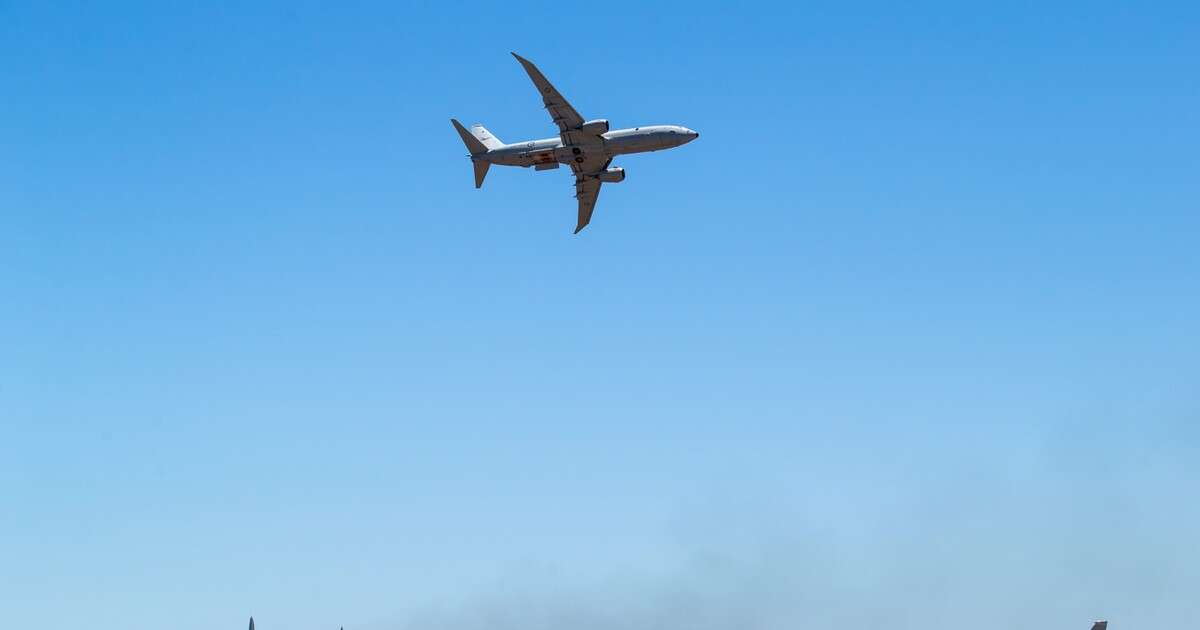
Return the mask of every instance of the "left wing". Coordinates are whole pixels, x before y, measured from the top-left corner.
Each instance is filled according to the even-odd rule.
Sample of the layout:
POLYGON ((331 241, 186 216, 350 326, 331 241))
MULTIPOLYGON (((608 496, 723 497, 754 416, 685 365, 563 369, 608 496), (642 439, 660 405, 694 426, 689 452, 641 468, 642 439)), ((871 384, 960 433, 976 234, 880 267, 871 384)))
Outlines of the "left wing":
POLYGON ((578 234, 590 222, 602 183, 598 178, 580 174, 576 174, 576 197, 578 201, 578 221, 574 233, 578 234))
POLYGON ((562 134, 579 127, 585 122, 579 114, 547 79, 533 63, 512 52, 512 54, 521 64, 541 94, 543 99, 544 105, 562 134))

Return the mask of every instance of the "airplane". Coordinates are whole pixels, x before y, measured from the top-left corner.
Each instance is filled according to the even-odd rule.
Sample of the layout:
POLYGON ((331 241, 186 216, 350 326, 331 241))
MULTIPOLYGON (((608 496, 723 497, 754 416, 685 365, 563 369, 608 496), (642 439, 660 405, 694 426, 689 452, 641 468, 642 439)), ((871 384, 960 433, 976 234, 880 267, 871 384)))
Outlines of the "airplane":
POLYGON ((575 196, 578 201, 578 220, 574 233, 578 234, 590 221, 602 183, 617 183, 625 180, 625 170, 619 167, 608 168, 616 155, 656 151, 678 147, 700 137, 696 131, 678 125, 660 125, 611 130, 606 119, 584 120, 532 62, 513 52, 513 56, 522 66, 542 96, 544 106, 559 129, 559 137, 505 144, 480 124, 474 124, 469 131, 456 119, 450 119, 467 148, 474 168, 475 188, 480 188, 491 165, 533 167, 539 171, 559 168, 560 163, 569 165, 575 174, 575 196))
MULTIPOLYGON (((254 618, 251 616, 249 620, 249 626, 248 630, 255 630, 255 627, 254 618)), ((339 630, 344 630, 344 627, 340 627, 339 630)))

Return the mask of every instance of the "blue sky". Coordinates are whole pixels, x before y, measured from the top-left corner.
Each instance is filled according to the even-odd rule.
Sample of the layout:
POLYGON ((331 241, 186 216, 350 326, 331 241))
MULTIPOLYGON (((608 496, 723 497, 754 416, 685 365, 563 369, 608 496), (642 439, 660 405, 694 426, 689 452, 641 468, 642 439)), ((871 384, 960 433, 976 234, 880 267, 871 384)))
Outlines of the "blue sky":
POLYGON ((0 4, 0 349, 0 618, 6 626, 101 630, 241 628, 252 613, 262 630, 347 628, 353 630, 693 630, 1085 628, 1092 617, 1110 616, 1114 630, 1159 627, 1200 619, 1200 427, 1200 117, 1200 10, 1195 3, 896 3, 423 5, 291 2, 228 9, 206 3, 13 3, 0 4), (620 158, 628 180, 604 188, 592 225, 576 237, 572 180, 566 173, 495 168, 479 191, 448 117, 483 123, 507 142, 554 133, 511 49, 534 60, 585 117, 607 117, 613 125, 686 124, 702 138, 676 151, 620 158))

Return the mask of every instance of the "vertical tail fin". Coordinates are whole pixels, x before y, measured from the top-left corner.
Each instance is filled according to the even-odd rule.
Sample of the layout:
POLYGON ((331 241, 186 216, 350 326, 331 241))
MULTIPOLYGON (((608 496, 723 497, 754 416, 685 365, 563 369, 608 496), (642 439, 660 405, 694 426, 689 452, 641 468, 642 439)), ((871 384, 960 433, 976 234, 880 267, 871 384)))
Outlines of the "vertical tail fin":
POLYGON ((1095 621, 1092 627, 1092 630, 1107 630, 1108 621, 1104 620, 1095 621))
POLYGON ((471 134, 482 143, 489 150, 504 146, 504 143, 488 131, 482 124, 477 123, 471 126, 471 134))

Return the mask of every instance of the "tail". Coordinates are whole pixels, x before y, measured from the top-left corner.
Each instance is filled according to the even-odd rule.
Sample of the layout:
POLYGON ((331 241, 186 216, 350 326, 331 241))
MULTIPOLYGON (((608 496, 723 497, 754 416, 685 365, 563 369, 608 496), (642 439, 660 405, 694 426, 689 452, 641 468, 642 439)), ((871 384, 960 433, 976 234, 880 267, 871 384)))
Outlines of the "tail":
POLYGON ((490 150, 500 147, 504 144, 480 124, 473 125, 469 132, 458 120, 452 118, 451 121, 471 155, 474 168, 475 187, 480 189, 490 166, 489 162, 476 158, 486 153, 490 150))
POLYGON ((482 124, 477 123, 471 126, 471 134, 477 139, 489 150, 504 146, 504 143, 488 131, 482 124))
POLYGON ((1104 620, 1100 620, 1095 622, 1092 627, 1092 630, 1107 630, 1108 622, 1104 620))

